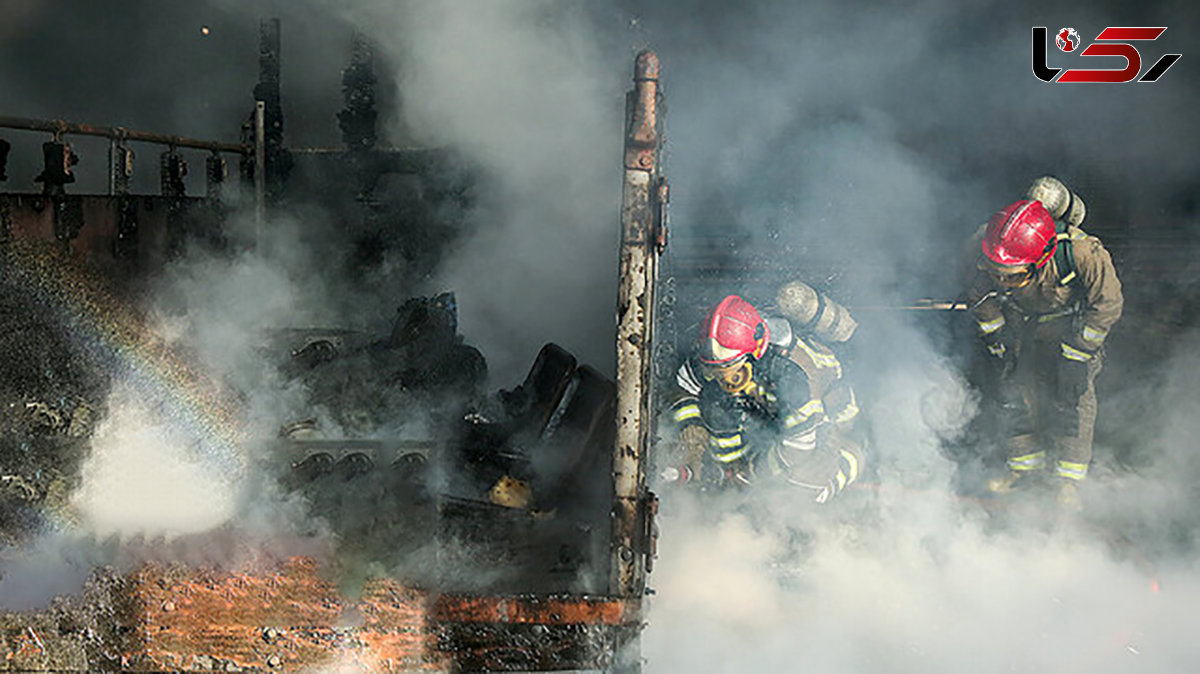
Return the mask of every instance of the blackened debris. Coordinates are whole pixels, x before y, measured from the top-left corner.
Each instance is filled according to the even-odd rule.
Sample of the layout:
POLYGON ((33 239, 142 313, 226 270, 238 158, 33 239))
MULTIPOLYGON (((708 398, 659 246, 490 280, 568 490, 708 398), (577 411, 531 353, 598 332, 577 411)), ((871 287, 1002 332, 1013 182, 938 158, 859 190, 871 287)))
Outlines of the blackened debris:
POLYGON ((377 141, 377 133, 376 129, 377 117, 375 88, 377 81, 375 73, 374 54, 369 44, 362 35, 358 34, 355 38, 350 65, 343 71, 342 88, 345 107, 337 116, 344 144, 349 151, 353 152, 373 149, 377 141))
POLYGON ((0 181, 6 181, 7 179, 6 169, 7 165, 8 155, 11 149, 11 144, 7 141, 0 139, 0 181))

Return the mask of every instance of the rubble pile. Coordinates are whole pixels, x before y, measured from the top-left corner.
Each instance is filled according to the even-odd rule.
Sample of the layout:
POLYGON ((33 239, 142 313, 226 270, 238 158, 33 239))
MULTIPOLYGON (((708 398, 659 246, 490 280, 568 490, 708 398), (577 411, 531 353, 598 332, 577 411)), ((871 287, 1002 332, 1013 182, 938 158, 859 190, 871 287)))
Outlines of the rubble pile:
POLYGON ((381 337, 336 330, 292 330, 279 335, 274 351, 288 355, 281 369, 309 391, 314 416, 285 424, 280 433, 278 475, 283 487, 303 494, 313 514, 338 534, 340 559, 390 568, 404 561, 406 577, 442 586, 514 583, 514 573, 534 582, 571 586, 590 561, 602 563, 591 548, 602 543, 607 515, 606 465, 611 438, 613 383, 554 344, 544 346, 521 385, 487 395, 482 391, 487 368, 481 353, 458 336, 454 294, 445 294, 409 299, 402 304, 390 333, 381 337))

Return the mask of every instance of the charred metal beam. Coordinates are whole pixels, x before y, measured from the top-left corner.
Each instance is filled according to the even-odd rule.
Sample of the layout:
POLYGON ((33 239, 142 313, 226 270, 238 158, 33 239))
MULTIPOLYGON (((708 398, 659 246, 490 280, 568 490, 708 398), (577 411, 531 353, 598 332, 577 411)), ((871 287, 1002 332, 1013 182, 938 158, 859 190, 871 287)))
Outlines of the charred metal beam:
POLYGON ((11 147, 10 143, 0 138, 0 182, 7 181, 7 176, 6 171, 8 155, 10 151, 11 147))
POLYGON ((185 180, 188 170, 187 161, 173 147, 160 155, 160 174, 161 194, 166 197, 181 198, 186 196, 186 185, 185 180))
POLYGON ((228 166, 226 160, 217 153, 214 153, 206 158, 205 166, 206 186, 206 195, 208 199, 216 200, 220 198, 222 188, 228 176, 228 166))
POLYGON ((240 130, 240 138, 243 144, 250 150, 246 153, 242 154, 239 159, 239 178, 244 188, 252 191, 255 179, 255 167, 257 151, 257 147, 255 131, 257 113, 257 101, 256 108, 242 124, 240 130))
POLYGON ((109 182, 109 193, 113 195, 124 195, 129 193, 130 184, 134 169, 134 153, 122 140, 112 139, 110 143, 109 156, 110 165, 109 182))
POLYGON ((248 145, 199 140, 181 136, 174 136, 131 130, 118 127, 107 127, 73 123, 60 120, 43 120, 0 115, 0 128, 47 132, 59 137, 63 135, 81 135, 168 145, 177 147, 244 154, 248 154, 252 150, 248 145))
POLYGON ((266 118, 265 103, 260 100, 256 102, 253 117, 253 127, 254 151, 252 168, 254 192, 256 237, 256 242, 261 240, 265 223, 266 189, 266 172, 267 153, 265 137, 266 118))
POLYGON ((363 35, 355 33, 351 61, 342 74, 342 90, 345 108, 337 116, 344 144, 349 151, 354 152, 373 149, 377 144, 376 76, 373 50, 363 35))
MULTIPOLYGON (((646 488, 645 473, 652 419, 650 406, 654 295, 660 253, 665 243, 661 200, 665 199, 667 185, 660 174, 661 135, 659 61, 654 52, 642 51, 635 61, 634 89, 627 96, 619 286, 617 314, 617 371, 616 438, 613 449, 614 495, 612 517, 610 595, 628 599, 636 615, 643 595, 651 542, 651 521, 653 496, 646 488)), ((636 671, 639 667, 636 655, 615 663, 623 671, 636 671)))
POLYGON ((274 18, 260 22, 259 80, 254 89, 254 100, 263 104, 263 119, 261 140, 266 156, 261 164, 267 204, 275 203, 281 195, 292 164, 290 156, 283 146, 284 120, 281 92, 281 40, 280 19, 274 18))
POLYGON ((347 151, 343 158, 348 165, 349 171, 356 176, 357 190, 361 198, 371 195, 381 175, 379 169, 381 162, 376 158, 374 150, 377 142, 376 80, 373 51, 362 34, 355 33, 350 66, 343 70, 342 85, 344 109, 337 114, 343 141, 347 151))
POLYGON ((280 61, 281 41, 280 19, 275 18, 260 21, 259 70, 259 79, 254 89, 254 100, 264 102, 267 123, 265 142, 272 149, 278 148, 282 145, 283 121, 280 80, 281 65, 280 61))

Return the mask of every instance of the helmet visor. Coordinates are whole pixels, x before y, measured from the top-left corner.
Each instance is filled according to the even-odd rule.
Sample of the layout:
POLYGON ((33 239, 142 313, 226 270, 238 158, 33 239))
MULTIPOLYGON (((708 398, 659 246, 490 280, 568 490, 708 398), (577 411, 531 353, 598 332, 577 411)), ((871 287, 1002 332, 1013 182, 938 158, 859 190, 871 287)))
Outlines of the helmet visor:
POLYGON ((699 346, 698 353, 700 361, 707 365, 732 365, 742 361, 748 354, 745 350, 723 346, 717 339, 713 338, 703 339, 699 346))

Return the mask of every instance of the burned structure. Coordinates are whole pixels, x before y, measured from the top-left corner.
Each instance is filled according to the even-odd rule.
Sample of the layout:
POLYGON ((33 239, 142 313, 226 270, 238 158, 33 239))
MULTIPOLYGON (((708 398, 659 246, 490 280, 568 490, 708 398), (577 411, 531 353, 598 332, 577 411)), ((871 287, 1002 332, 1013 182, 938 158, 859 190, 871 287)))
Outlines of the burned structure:
MULTIPOLYGON (((260 439, 282 493, 302 496, 311 514, 339 533, 337 555, 386 570, 409 556, 425 556, 431 574, 373 575, 348 594, 316 558, 297 557, 239 572, 171 563, 145 564, 128 573, 97 569, 83 592, 36 611, 0 613, 0 644, 10 665, 19 669, 182 671, 293 670, 349 663, 373 671, 637 670, 645 579, 653 561, 655 501, 644 479, 650 433, 650 367, 657 260, 666 245, 666 183, 661 170, 661 99, 657 57, 639 54, 627 107, 616 382, 552 343, 542 347, 523 382, 495 393, 483 390, 486 360, 458 334, 454 293, 403 301, 388 334, 336 329, 279 330, 263 353, 322 403, 336 428, 324 428, 314 419, 282 419, 279 438, 260 439), (429 437, 356 437, 356 423, 377 430, 418 406, 431 417, 429 437)), ((0 440, 6 468, 0 502, 0 524, 15 548, 62 515, 107 389, 124 355, 187 359, 151 336, 135 310, 141 284, 191 245, 229 249, 224 227, 239 202, 262 229, 273 216, 316 192, 344 235, 348 272, 400 255, 414 277, 428 272, 433 250, 456 234, 447 204, 466 204, 478 175, 450 150, 383 148, 378 135, 372 48, 358 39, 343 78, 342 149, 298 148, 285 145, 279 21, 261 25, 260 77, 240 142, 226 143, 77 123, 0 117, 4 132, 46 133, 40 194, 0 193, 0 252, 4 257, 3 299, 5 370, 0 440), (72 194, 76 158, 67 139, 76 134, 109 139, 107 195, 72 194), (160 194, 133 194, 134 146, 159 148, 160 194), (187 195, 188 164, 180 150, 206 151, 204 196, 187 195), (87 325, 100 312, 114 325, 87 325)), ((207 392, 234 425, 238 397, 182 363, 179 376, 207 392)), ((9 143, 0 141, 0 180, 4 179, 9 143)))

